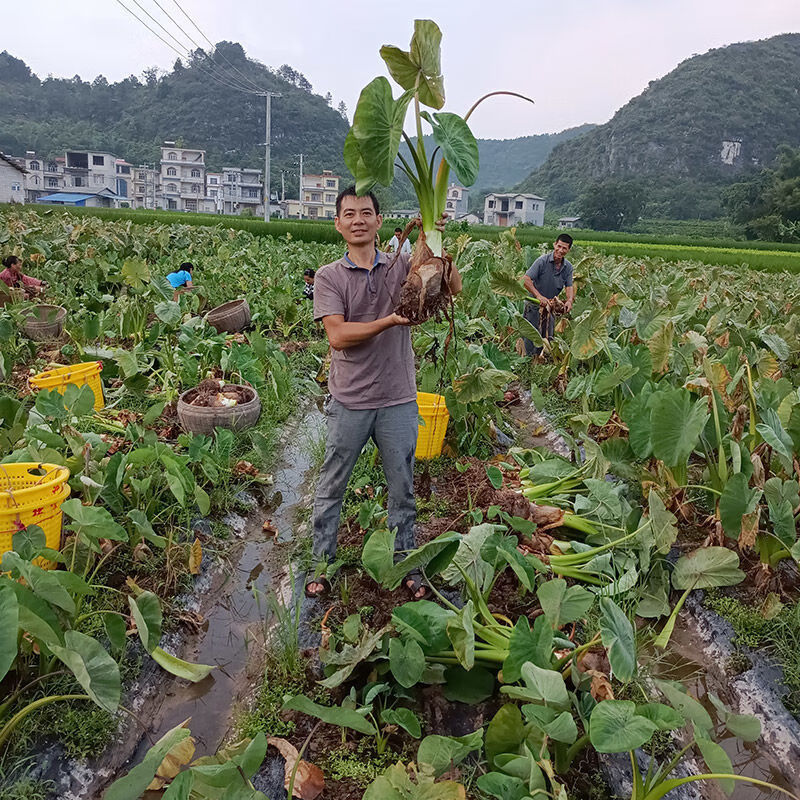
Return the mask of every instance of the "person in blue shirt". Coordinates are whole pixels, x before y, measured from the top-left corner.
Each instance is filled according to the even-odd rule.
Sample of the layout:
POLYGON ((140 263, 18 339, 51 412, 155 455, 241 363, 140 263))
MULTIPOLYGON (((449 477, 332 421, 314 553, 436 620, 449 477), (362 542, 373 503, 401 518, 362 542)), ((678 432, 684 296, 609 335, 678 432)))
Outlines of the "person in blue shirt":
POLYGON ((190 262, 183 262, 180 266, 178 270, 167 274, 166 278, 171 285, 175 289, 174 298, 177 301, 177 296, 184 291, 189 290, 193 288, 193 273, 194 265, 190 262))

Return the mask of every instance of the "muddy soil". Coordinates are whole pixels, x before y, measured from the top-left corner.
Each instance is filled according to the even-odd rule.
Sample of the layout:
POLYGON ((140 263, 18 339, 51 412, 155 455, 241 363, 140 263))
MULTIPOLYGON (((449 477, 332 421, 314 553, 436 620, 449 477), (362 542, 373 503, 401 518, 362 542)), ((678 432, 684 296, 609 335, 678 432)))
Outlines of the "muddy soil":
POLYGON ((242 404, 251 400, 256 396, 254 390, 248 387, 226 383, 213 379, 204 379, 193 392, 187 395, 186 402, 190 405, 197 407, 225 407, 242 404))

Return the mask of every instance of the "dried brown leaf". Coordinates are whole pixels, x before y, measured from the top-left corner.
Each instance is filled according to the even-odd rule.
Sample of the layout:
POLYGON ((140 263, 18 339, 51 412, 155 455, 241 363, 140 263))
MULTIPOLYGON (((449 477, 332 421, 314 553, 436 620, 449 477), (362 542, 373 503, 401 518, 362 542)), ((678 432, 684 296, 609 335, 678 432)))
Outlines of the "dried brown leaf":
POLYGON ((188 564, 190 573, 194 575, 199 574, 202 560, 202 546, 199 539, 196 538, 189 549, 189 555, 188 564))
MULTIPOLYGON (((160 790, 177 776, 182 767, 190 763, 194 755, 195 749, 195 739, 190 736, 176 744, 170 749, 159 766, 152 781, 148 786, 147 790, 160 790)), ((189 723, 188 719, 181 724, 183 728, 189 723)))
POLYGON ((755 544, 758 532, 760 513, 760 508, 756 508, 753 512, 742 517, 742 524, 738 542, 740 550, 751 548, 755 544))
MULTIPOLYGON (((322 793, 324 786, 324 777, 321 769, 309 762, 302 760, 298 763, 293 790, 293 796, 305 800, 314 800, 322 793)), ((285 739, 276 737, 271 737, 267 739, 268 745, 275 747, 285 759, 285 773, 284 786, 288 789, 292 773, 298 760, 299 754, 297 749, 285 739)))

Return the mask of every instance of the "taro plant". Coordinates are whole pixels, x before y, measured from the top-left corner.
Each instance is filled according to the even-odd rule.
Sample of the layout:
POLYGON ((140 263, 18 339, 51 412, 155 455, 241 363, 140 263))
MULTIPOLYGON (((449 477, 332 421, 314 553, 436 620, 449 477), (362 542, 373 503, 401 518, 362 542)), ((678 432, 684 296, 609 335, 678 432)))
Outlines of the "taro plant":
MULTIPOLYGON (((345 162, 356 179, 356 189, 361 195, 378 183, 388 186, 393 182, 396 159, 413 186, 419 203, 422 231, 412 259, 412 269, 402 291, 398 309, 413 322, 422 322, 447 305, 449 294, 447 282, 451 260, 443 251, 441 234, 436 228, 436 223, 445 211, 447 189, 451 167, 464 186, 471 186, 477 177, 479 159, 477 142, 468 125, 469 116, 488 95, 478 100, 463 117, 451 112, 440 111, 445 104, 444 79, 441 73, 441 30, 432 20, 415 20, 414 32, 408 52, 391 45, 382 46, 380 53, 392 77, 404 92, 395 100, 391 85, 385 77, 376 77, 362 90, 344 147, 345 162), (408 107, 413 101, 416 141, 412 141, 403 128, 408 107), (427 154, 424 140, 423 121, 431 127, 436 146, 434 152, 427 154), (400 150, 401 138, 407 143, 407 155, 400 150), (422 109, 422 105, 435 110, 431 113, 422 109), (441 156, 438 167, 435 160, 440 150, 441 156)), ((510 92, 494 92, 491 94, 515 94, 510 92)))

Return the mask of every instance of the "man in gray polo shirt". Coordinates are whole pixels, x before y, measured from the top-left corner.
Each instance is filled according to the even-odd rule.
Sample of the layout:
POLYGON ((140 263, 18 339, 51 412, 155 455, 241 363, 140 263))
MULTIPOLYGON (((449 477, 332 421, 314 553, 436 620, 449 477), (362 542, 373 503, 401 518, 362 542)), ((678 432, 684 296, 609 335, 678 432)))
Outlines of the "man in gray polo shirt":
MULTIPOLYGON (((554 250, 541 256, 534 261, 523 280, 526 289, 539 300, 539 304, 525 301, 524 318, 542 333, 543 337, 549 339, 554 335, 555 316, 550 314, 547 332, 541 331, 539 310, 541 306, 551 307, 550 301, 558 296, 562 289, 566 290, 565 308, 568 313, 574 304, 573 267, 566 257, 574 240, 567 234, 560 234, 554 243, 554 250)), ((535 346, 530 340, 525 339, 525 349, 528 356, 538 355, 542 348, 535 346)))
MULTIPOLYGON (((388 254, 375 248, 376 235, 382 224, 378 203, 372 192, 359 197, 352 186, 337 197, 335 226, 349 247, 344 257, 319 269, 315 276, 314 319, 323 322, 332 350, 328 385, 331 397, 327 412, 327 437, 325 457, 316 491, 313 513, 313 538, 314 574, 306 584, 306 595, 319 596, 330 588, 323 571, 335 558, 340 513, 346 486, 361 450, 371 437, 380 451, 388 492, 388 526, 397 529, 396 549, 413 550, 416 513, 413 485, 413 467, 418 425, 415 368, 408 320, 393 311, 411 264, 408 253, 388 254)), ((417 600, 428 594, 418 574, 410 574, 405 585, 417 600)), ((461 280, 454 266, 449 283, 454 294, 461 290, 461 280)))

